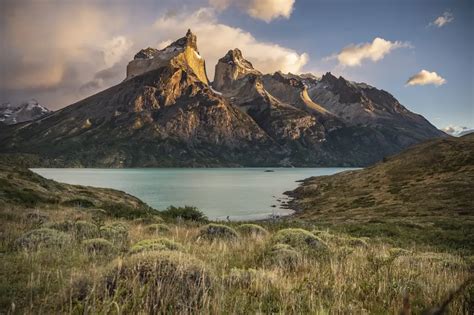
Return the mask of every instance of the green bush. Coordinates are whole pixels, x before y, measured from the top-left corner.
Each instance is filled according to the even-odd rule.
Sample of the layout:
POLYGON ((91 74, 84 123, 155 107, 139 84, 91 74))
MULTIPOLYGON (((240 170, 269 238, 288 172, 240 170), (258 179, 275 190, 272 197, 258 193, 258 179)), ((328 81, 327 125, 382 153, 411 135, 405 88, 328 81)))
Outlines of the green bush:
POLYGON ((202 238, 209 240, 235 240, 239 237, 237 231, 232 228, 228 226, 220 224, 216 224, 212 223, 203 227, 200 232, 199 236, 202 238))
POLYGON ((237 229, 241 234, 249 236, 258 237, 266 236, 269 232, 264 228, 258 225, 254 224, 242 224, 237 227, 237 229))
POLYGON ((67 220, 60 222, 54 222, 46 225, 46 227, 60 231, 72 234, 77 240, 81 240, 91 238, 95 238, 99 236, 99 228, 94 224, 83 220, 73 221, 67 220))
POLYGON ((154 251, 136 255, 131 255, 120 261, 113 263, 106 275, 105 282, 109 293, 123 308, 124 313, 137 312, 138 309, 164 313, 199 313, 211 299, 212 289, 215 277, 203 262, 192 256, 180 252, 164 251, 154 251), (136 301, 127 305, 127 301, 135 297, 136 301))
POLYGON ((162 216, 176 219, 180 219, 194 221, 205 222, 208 220, 206 216, 200 210, 195 207, 190 206, 178 207, 170 206, 164 211, 159 212, 162 216))
POLYGON ((94 239, 88 239, 83 241, 82 244, 87 252, 90 254, 96 255, 100 254, 101 255, 109 255, 115 253, 117 250, 113 243, 105 239, 101 238, 96 238, 94 239))
POLYGON ((126 226, 120 223, 114 223, 116 224, 108 225, 104 226, 100 228, 100 234, 101 238, 104 238, 112 242, 115 246, 124 247, 128 244, 128 230, 126 226))
POLYGON ((171 250, 182 250, 183 246, 178 243, 166 238, 159 238, 155 239, 148 239, 140 241, 133 245, 130 250, 130 253, 134 254, 137 253, 148 251, 171 250))
POLYGON ((15 245, 20 248, 31 250, 35 250, 40 248, 61 247, 67 246, 71 241, 71 237, 67 234, 63 232, 52 229, 46 228, 41 228, 39 229, 31 230, 23 235, 15 241, 15 245))
POLYGON ((278 231, 273 238, 273 243, 278 243, 290 245, 292 247, 297 250, 300 250, 305 252, 309 251, 313 251, 324 252, 328 249, 325 243, 319 238, 312 233, 306 230, 297 228, 289 228, 278 231))
POLYGON ((302 261, 302 257, 301 253, 296 250, 289 245, 285 244, 275 244, 266 255, 265 260, 266 265, 277 266, 284 269, 294 270, 302 261))
POLYGON ((80 220, 75 222, 74 227, 74 232, 76 239, 82 240, 85 239, 97 238, 99 235, 99 228, 94 224, 86 221, 80 220))
POLYGON ((146 227, 146 231, 150 232, 151 233, 166 233, 170 232, 170 228, 167 225, 163 224, 152 224, 146 227))

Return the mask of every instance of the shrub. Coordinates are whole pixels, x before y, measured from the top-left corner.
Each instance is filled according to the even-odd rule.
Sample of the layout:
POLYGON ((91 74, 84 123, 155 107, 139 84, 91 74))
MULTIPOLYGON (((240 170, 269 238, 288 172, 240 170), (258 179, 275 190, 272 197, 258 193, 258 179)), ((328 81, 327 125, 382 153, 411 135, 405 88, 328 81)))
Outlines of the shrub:
POLYGON ((237 227, 237 228, 240 233, 246 235, 254 237, 259 236, 259 237, 268 235, 268 231, 264 228, 258 225, 254 224, 242 224, 237 227))
POLYGON ((74 229, 74 221, 68 220, 64 220, 66 221, 56 222, 52 222, 45 225, 43 226, 46 228, 52 229, 64 232, 72 232, 74 229))
POLYGON ((275 235, 273 239, 274 243, 278 243, 285 244, 289 245, 295 249, 300 250, 305 252, 310 251, 315 251, 322 252, 327 250, 327 247, 322 240, 310 232, 306 230, 297 228, 289 228, 278 231, 275 235))
POLYGON ((75 222, 74 229, 75 237, 80 240, 87 239, 95 238, 99 236, 99 228, 94 224, 86 221, 80 220, 75 222))
POLYGON ((162 216, 172 218, 179 218, 185 220, 187 220, 205 222, 209 219, 204 215, 202 211, 201 211, 195 207, 187 206, 182 207, 178 207, 170 206, 164 211, 160 212, 162 216))
POLYGON ((61 247, 65 246, 71 242, 70 236, 63 232, 52 229, 46 228, 42 228, 38 229, 32 230, 26 233, 16 240, 15 244, 19 247, 31 250, 35 250, 43 247, 47 248, 54 247, 61 247))
POLYGON ((91 238, 95 238, 99 236, 99 231, 98 227, 94 224, 83 220, 76 221, 76 222, 68 220, 64 221, 51 223, 45 226, 48 228, 54 229, 56 230, 73 234, 76 239, 81 240, 91 238))
POLYGON ((100 236, 112 242, 114 245, 122 247, 126 246, 128 243, 128 230, 123 224, 119 223, 114 223, 114 224, 101 227, 100 230, 100 236))
POLYGON ((265 264, 273 266, 277 266, 284 269, 294 270, 302 261, 302 257, 301 253, 296 250, 289 245, 285 244, 275 244, 266 255, 265 260, 265 264))
POLYGON ((113 243, 105 239, 101 238, 94 238, 96 239, 92 239, 84 240, 82 243, 86 251, 90 254, 96 255, 98 254, 105 255, 109 255, 115 253, 117 249, 116 248, 113 244, 113 243))
POLYGON ((214 281, 214 275, 203 262, 192 256, 178 252, 164 251, 154 251, 136 255, 131 255, 122 260, 112 264, 106 276, 106 282, 108 291, 118 303, 122 304, 125 308, 124 312, 139 312, 138 310, 145 312, 174 313, 195 313, 209 306, 211 291, 214 281), (137 297, 128 311, 126 302, 133 297, 137 297))
POLYGON ((170 232, 170 228, 167 225, 163 224, 152 224, 146 227, 146 231, 150 232, 151 233, 165 233, 170 232))
POLYGON ((140 241, 133 245, 130 251, 133 254, 142 252, 147 251, 172 250, 181 250, 183 249, 182 245, 169 239, 165 238, 159 238, 155 239, 149 239, 140 241))
POLYGON ((238 237, 238 233, 232 228, 228 226, 220 224, 216 224, 212 223, 205 226, 201 229, 199 236, 205 239, 210 240, 219 240, 217 239, 226 240, 236 240, 238 237))
POLYGON ((88 211, 91 215, 91 217, 94 223, 98 226, 102 226, 107 216, 107 212, 105 210, 101 209, 89 209, 88 211))

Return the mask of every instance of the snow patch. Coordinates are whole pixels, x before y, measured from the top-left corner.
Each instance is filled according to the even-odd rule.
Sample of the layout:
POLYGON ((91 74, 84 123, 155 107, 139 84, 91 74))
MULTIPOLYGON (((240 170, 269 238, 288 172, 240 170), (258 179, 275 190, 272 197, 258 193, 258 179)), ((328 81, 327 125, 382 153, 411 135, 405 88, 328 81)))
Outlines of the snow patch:
POLYGON ((211 85, 210 87, 211 91, 216 94, 222 96, 222 93, 213 89, 211 85))
POLYGON ((202 58, 198 52, 194 50, 193 50, 195 55, 198 59, 202 59, 202 58))

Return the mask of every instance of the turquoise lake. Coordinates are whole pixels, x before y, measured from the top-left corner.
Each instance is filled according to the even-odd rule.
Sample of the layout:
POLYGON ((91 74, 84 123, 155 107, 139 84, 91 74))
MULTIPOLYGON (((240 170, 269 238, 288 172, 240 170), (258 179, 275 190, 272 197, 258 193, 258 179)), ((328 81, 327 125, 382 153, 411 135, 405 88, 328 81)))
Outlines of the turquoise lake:
POLYGON ((165 168, 158 169, 31 169, 35 172, 47 178, 65 183, 99 187, 112 188, 124 191, 139 198, 154 208, 162 210, 170 205, 179 206, 189 205, 199 207, 210 219, 225 220, 228 215, 231 220, 248 220, 265 218, 271 215, 285 215, 292 212, 282 207, 281 203, 289 200, 283 193, 299 186, 297 181, 313 176, 329 175, 350 169, 348 168, 218 168, 197 169, 181 168, 177 169, 165 168))

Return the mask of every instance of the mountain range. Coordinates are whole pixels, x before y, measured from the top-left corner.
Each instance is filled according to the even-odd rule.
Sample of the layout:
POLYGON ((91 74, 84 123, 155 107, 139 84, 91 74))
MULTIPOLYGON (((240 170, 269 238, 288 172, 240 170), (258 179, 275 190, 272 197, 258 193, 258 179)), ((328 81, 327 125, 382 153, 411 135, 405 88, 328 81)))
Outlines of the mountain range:
POLYGON ((6 103, 0 104, 0 123, 7 124, 7 125, 30 121, 38 119, 43 117, 51 113, 51 111, 45 107, 39 104, 34 98, 30 100, 14 105, 10 103, 6 103))
POLYGON ((412 113, 387 92, 362 83, 355 83, 328 73, 319 78, 312 75, 298 75, 281 73, 263 74, 247 60, 239 49, 230 50, 217 64, 213 82, 207 77, 204 58, 199 53, 196 36, 189 30, 186 35, 160 50, 152 48, 142 49, 127 66, 126 79, 117 85, 34 121, 0 127, 0 153, 31 154, 39 156, 44 166, 94 167, 171 167, 260 166, 365 166, 376 162, 409 146, 429 139, 447 136, 420 115, 412 113))

